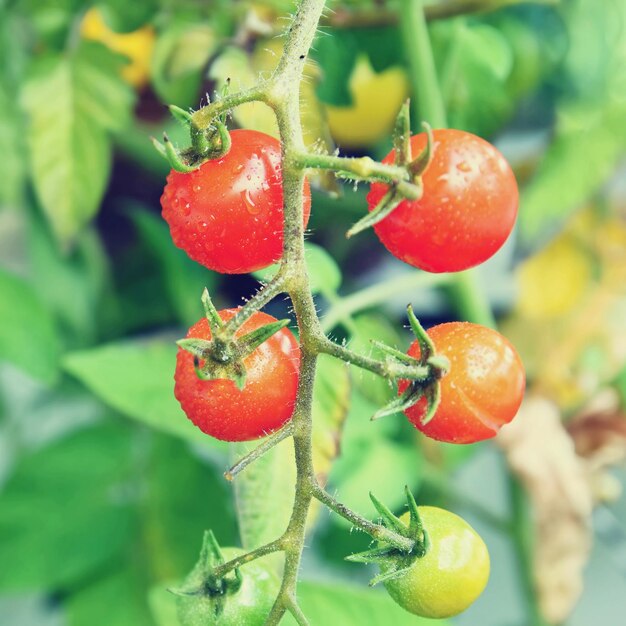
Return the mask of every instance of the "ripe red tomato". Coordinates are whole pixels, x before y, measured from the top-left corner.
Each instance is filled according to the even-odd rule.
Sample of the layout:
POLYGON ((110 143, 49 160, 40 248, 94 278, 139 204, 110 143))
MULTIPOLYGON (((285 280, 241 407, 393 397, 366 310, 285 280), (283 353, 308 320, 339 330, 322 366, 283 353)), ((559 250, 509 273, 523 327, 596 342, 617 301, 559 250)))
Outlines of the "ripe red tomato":
MULTIPOLYGON (((281 257, 283 241, 283 197, 280 142, 271 136, 252 130, 235 130, 230 132, 232 144, 228 153, 221 158, 208 161, 191 173, 170 172, 161 200, 163 218, 168 222, 174 243, 196 261, 210 269, 223 273, 243 273, 255 271, 275 262, 281 257)), ((304 225, 306 226, 310 212, 310 187, 305 181, 304 194, 304 225)))
MULTIPOLYGON (((518 211, 518 192, 516 180, 508 163, 497 149, 481 138, 466 132, 452 129, 433 130, 434 138, 432 160, 422 176, 423 196, 419 201, 404 200, 386 217, 373 227, 379 238, 394 256, 413 266, 435 273, 459 271, 478 265, 492 256, 503 244, 512 230, 518 211)), ((389 189, 382 183, 373 183, 367 199, 370 212, 389 189)), ((427 145, 427 135, 424 133, 411 137, 412 156, 418 156, 427 145)), ((382 162, 389 164, 394 162, 394 154, 392 150, 382 162)))
MULTIPOLYGON (((450 362, 449 373, 441 379, 441 400, 435 415, 425 426, 420 423, 427 409, 427 400, 423 398, 405 412, 410 422, 427 436, 437 440, 452 443, 472 443, 494 437, 500 428, 514 418, 522 401, 525 387, 525 373, 519 355, 507 339, 494 330, 467 322, 452 322, 435 326, 427 331, 435 346, 437 353, 446 356, 450 362)), ((417 340, 409 348, 408 355, 419 358, 421 352, 417 340)), ((409 382, 402 379, 397 387, 400 393, 408 387, 409 382)))
MULTIPOLYGON (((175 395, 189 419, 204 432, 218 439, 226 441, 244 441, 256 439, 272 432, 280 427, 291 418, 294 409, 298 381, 300 356, 298 343, 292 333, 284 327, 263 343, 244 359, 247 374, 245 387, 240 391, 233 381, 227 379, 201 380, 194 371, 193 356, 182 348, 178 350, 175 374, 175 395)), ((236 336, 246 334, 277 319, 262 312, 255 312, 237 331, 236 336)), ((211 339, 211 332, 206 318, 202 318, 188 330, 187 338, 211 339)), ((236 313, 236 309, 228 309, 218 312, 222 320, 228 320, 236 313)))
MULTIPOLYGON (((490 570, 489 553, 483 540, 465 520, 446 510, 429 506, 421 506, 418 510, 429 541, 426 553, 423 557, 415 559, 407 573, 402 577, 385 582, 385 587, 393 599, 406 610, 418 616, 439 619, 456 615, 467 609, 483 591, 488 581, 490 570)), ((401 519, 408 527, 410 514, 406 513, 401 519)))

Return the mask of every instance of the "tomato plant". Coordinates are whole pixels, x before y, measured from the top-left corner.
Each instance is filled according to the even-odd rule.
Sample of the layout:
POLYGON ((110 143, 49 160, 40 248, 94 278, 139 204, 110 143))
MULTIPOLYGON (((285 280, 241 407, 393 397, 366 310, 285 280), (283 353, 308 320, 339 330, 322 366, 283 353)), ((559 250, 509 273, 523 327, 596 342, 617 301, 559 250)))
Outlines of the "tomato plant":
MULTIPOLYGON (((283 197, 280 142, 266 134, 250 130, 236 130, 231 132, 232 144, 229 151, 221 158, 206 161, 201 167, 190 173, 170 172, 161 200, 163 216, 168 223, 175 244, 186 251, 191 258, 209 268, 222 273, 245 273, 260 269, 278 260, 282 254, 283 236, 283 197)), ((310 190, 305 181, 303 221, 306 226, 310 211, 310 190)))
MULTIPOLYGON (((182 349, 178 351, 175 375, 175 395, 189 419, 204 432, 216 438, 227 441, 245 441, 259 438, 277 429, 290 419, 293 412, 297 389, 300 353, 296 339, 288 329, 282 329, 257 347, 243 362, 247 372, 244 389, 238 389, 234 382, 226 379, 202 380, 195 371, 193 357, 190 353, 182 349)), ((255 312, 238 330, 235 336, 247 333, 277 320, 271 316, 261 312, 255 312)), ((190 328, 187 334, 187 338, 211 339, 211 332, 207 318, 202 318, 190 328)), ((218 314, 225 322, 236 314, 237 309, 225 309, 218 314)))
MULTIPOLYGON (((453 513, 437 507, 421 506, 418 510, 427 538, 425 555, 414 559, 408 571, 401 577, 386 581, 385 586, 390 595, 398 604, 411 613, 427 618, 443 618, 453 616, 467 609, 483 591, 489 578, 490 562, 488 550, 483 540, 467 522, 453 513)), ((405 513, 400 519, 407 526, 409 514, 405 513)))
MULTIPOLYGON (((476 266, 491 257, 504 243, 512 230, 518 211, 518 190, 513 172, 501 153, 485 140, 466 132, 452 129, 433 130, 432 159, 422 176, 423 194, 420 200, 404 200, 386 217, 374 226, 378 238, 394 256, 409 264, 431 272, 456 272, 476 266)), ((373 182, 367 198, 370 212, 388 191, 388 185, 373 182)), ((417 157, 427 146, 427 135, 422 133, 411 137, 412 154, 417 157)), ((394 163, 395 154, 393 150, 384 158, 383 163, 394 163)))
MULTIPOLYGON (((467 322, 450 322, 433 327, 427 331, 438 353, 447 357, 450 363, 450 371, 441 380, 441 400, 434 416, 427 424, 421 423, 427 408, 427 398, 422 398, 405 412, 410 422, 427 436, 441 441, 453 443, 471 443, 490 438, 496 435, 501 426, 509 422, 515 417, 523 397, 525 386, 525 375, 523 366, 515 349, 505 337, 491 329, 467 322)), ((420 343, 414 341, 408 351, 409 356, 420 358, 420 343)), ((399 392, 406 390, 410 383, 403 379, 398 386, 399 392)))

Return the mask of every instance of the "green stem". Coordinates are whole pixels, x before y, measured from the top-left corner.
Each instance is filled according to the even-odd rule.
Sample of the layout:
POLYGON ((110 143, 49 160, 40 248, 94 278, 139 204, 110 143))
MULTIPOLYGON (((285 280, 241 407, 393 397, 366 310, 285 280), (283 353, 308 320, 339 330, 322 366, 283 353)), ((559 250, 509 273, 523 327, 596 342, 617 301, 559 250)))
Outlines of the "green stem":
POLYGON ((262 443, 256 447, 250 452, 244 456, 228 470, 224 473, 224 477, 231 482, 241 471, 281 442, 293 434, 293 422, 288 422, 284 427, 263 439, 262 443))
POLYGON ((443 128, 447 126, 444 104, 438 82, 435 64, 426 22, 422 0, 401 0, 401 13, 400 28, 405 54, 409 69, 409 76, 413 98, 414 124, 424 121, 428 122, 433 128, 443 128))
POLYGON ((420 271, 405 274, 391 280, 362 289, 336 302, 326 313, 322 321, 322 327, 327 333, 347 316, 387 301, 398 294, 411 293, 421 289, 443 285, 449 282, 454 278, 451 274, 431 274, 420 271))
POLYGON ((454 278, 448 286, 449 291, 452 301, 462 318, 481 325, 492 328, 496 328, 496 321, 488 302, 478 284, 476 272, 472 270, 457 273, 454 278))
POLYGON ((341 345, 335 343, 326 337, 323 337, 318 344, 318 351, 328 354, 358 367, 372 372, 386 379, 395 379, 404 378, 412 380, 426 380, 431 377, 432 373, 431 367, 424 365, 406 365, 390 360, 381 361, 356 353, 341 345))
POLYGON ((392 531, 384 526, 373 523, 354 512, 331 496, 331 495, 316 484, 312 495, 330 509, 375 539, 389 544, 397 548, 406 552, 410 552, 415 545, 415 541, 392 531))
POLYGON ((285 541, 283 536, 254 550, 248 552, 218 566, 212 570, 212 574, 217 578, 221 578, 231 571, 246 564, 247 563, 267 555, 284 550, 285 541))
POLYGON ((509 472, 508 479, 510 506, 513 523, 512 531, 516 553, 519 573, 524 593, 528 612, 529 626, 550 626, 542 616, 538 606, 533 573, 532 543, 529 531, 529 520, 527 502, 524 489, 515 476, 509 472))
POLYGON ((369 157, 362 157, 354 158, 304 152, 293 157, 297 165, 304 169, 330 169, 336 171, 339 176, 356 180, 379 181, 389 183, 396 183, 396 188, 400 194, 409 199, 418 199, 421 195, 421 188, 409 182, 410 174, 406 168, 393 165, 388 165, 375 161, 369 157))

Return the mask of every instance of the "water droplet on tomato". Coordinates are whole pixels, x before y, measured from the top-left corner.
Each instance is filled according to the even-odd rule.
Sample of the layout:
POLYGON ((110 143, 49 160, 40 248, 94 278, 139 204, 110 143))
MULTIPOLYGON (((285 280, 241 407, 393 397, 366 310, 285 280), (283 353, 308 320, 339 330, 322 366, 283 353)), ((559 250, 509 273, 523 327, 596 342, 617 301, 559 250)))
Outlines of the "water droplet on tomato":
POLYGON ((249 189, 245 189, 245 190, 241 192, 241 196, 244 202, 244 204, 248 212, 253 215, 260 213, 260 207, 256 205, 252 197, 249 189))

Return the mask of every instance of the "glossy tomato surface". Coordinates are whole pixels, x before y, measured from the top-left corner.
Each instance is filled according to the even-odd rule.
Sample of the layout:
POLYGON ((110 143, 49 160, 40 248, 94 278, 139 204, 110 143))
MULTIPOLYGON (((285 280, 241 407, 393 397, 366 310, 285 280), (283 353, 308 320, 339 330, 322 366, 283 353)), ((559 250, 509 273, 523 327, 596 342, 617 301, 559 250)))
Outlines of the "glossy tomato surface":
MULTIPOLYGON (((513 172, 505 159, 497 149, 481 138, 466 132, 452 129, 433 130, 434 138, 432 160, 423 175, 423 196, 419 201, 404 200, 385 218, 374 227, 379 239, 393 255, 411 265, 432 272, 456 272, 475 266, 490 258, 504 243, 512 230, 518 212, 518 188, 513 172)), ((367 199, 370 212, 389 189, 384 183, 373 183, 367 199)), ((427 135, 424 133, 411 137, 412 154, 415 159, 427 145, 427 135)), ((393 150, 383 161, 389 164, 394 162, 393 150)))
MULTIPOLYGON (((427 331, 435 346, 437 354, 445 355, 450 360, 450 370, 441 380, 441 400, 434 417, 424 426, 421 422, 427 408, 427 401, 423 398, 405 412, 410 422, 427 436, 437 440, 452 443, 472 443, 494 437, 502 426, 514 419, 522 400, 525 387, 525 371, 519 356, 510 342, 495 330, 467 322, 452 322, 435 326, 427 331)), ((420 354, 419 344, 415 341, 408 350, 409 355, 419 358, 420 354)), ((405 391, 409 383, 405 379, 398 384, 399 392, 405 391)))
MULTIPOLYGON (((218 439, 226 441, 245 441, 259 438, 277 429, 291 418, 294 408, 298 382, 300 355, 298 343, 290 331, 284 328, 273 335, 243 360, 247 373, 245 387, 240 391, 233 381, 225 379, 201 380, 194 370, 193 357, 188 351, 178 349, 175 377, 175 395, 189 419, 204 432, 218 439)), ((277 321, 274 317, 257 311, 237 331, 236 336, 248 333, 263 325, 277 321)), ((202 318, 188 330, 187 338, 211 339, 211 333, 207 320, 202 318)), ((236 309, 227 309, 219 312, 223 320, 228 320, 236 313, 236 309)))
MULTIPOLYGON (((443 618, 453 616, 467 609, 483 591, 488 581, 490 570, 489 553, 483 540, 467 522, 455 514, 440 508, 424 506, 417 508, 428 538, 428 547, 425 555, 415 560, 406 575, 398 579, 387 581, 385 587, 393 599, 406 610, 416 615, 431 618, 443 618)), ((408 527, 409 519, 408 512, 401 519, 408 527)))
MULTIPOLYGON (((230 132, 232 145, 228 153, 221 158, 207 161, 198 169, 189 173, 170 172, 161 200, 163 218, 168 222, 174 243, 196 261, 210 269, 223 273, 244 273, 258 270, 278 260, 282 256, 283 234, 283 192, 281 168, 281 148, 278 140, 261 132, 241 129, 230 132)), ((308 221, 310 210, 310 187, 305 181, 304 194, 304 226, 308 221)))
MULTIPOLYGON (((215 597, 209 595, 199 596, 177 596, 177 612, 181 626, 263 626, 270 612, 280 587, 280 582, 276 575, 260 561, 256 560, 241 566, 242 584, 238 591, 215 597)), ((226 562, 243 554, 243 550, 235 548, 224 548, 222 552, 226 562)), ((196 582, 192 571, 190 583, 196 582)), ((199 576, 198 583, 202 580, 199 576)))

